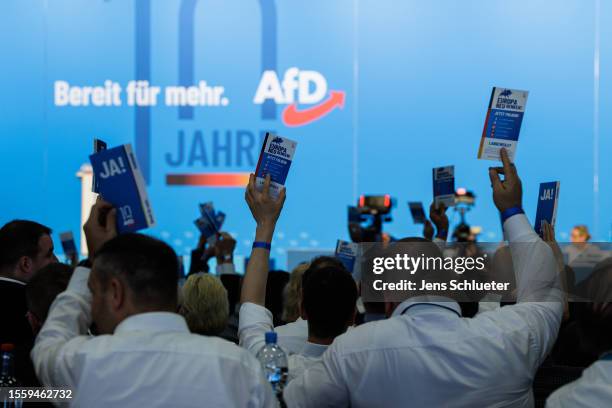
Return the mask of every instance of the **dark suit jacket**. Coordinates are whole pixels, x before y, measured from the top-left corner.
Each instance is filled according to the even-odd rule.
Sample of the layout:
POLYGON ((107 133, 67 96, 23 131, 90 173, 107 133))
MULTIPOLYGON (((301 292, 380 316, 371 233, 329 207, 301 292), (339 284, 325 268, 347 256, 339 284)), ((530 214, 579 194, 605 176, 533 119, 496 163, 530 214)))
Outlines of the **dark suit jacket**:
POLYGON ((0 343, 11 343, 15 345, 15 375, 23 386, 36 386, 38 383, 35 376, 29 354, 33 346, 34 336, 26 317, 27 310, 25 291, 25 285, 10 281, 0 278, 0 343))

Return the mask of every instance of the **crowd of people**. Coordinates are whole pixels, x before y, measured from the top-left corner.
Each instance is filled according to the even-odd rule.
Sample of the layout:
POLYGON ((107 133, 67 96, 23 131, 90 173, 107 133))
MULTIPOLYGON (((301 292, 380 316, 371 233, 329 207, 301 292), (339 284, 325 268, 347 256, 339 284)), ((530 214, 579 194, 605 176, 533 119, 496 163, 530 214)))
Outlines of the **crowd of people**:
MULTIPOLYGON (((54 252, 50 228, 33 221, 13 220, 0 228, 0 343, 14 345, 15 375, 23 386, 65 387, 74 390, 71 406, 187 407, 272 407, 414 407, 612 407, 612 347, 612 308, 607 302, 612 264, 607 258, 583 285, 601 301, 588 303, 567 302, 568 285, 572 285, 568 257, 560 256, 553 227, 545 223, 542 238, 536 234, 522 210, 522 184, 516 167, 502 148, 502 166, 489 168, 493 202, 499 211, 506 245, 496 256, 498 262, 512 261, 516 282, 516 302, 480 307, 433 296, 408 296, 400 301, 363 302, 355 278, 336 257, 320 256, 290 272, 270 270, 270 247, 286 196, 284 188, 276 199, 269 196, 270 177, 259 190, 252 174, 244 196, 256 224, 253 247, 244 276, 236 275, 232 261, 236 243, 228 233, 219 234, 213 246, 202 239, 194 251, 186 279, 182 279, 176 253, 168 244, 144 234, 117 234, 115 208, 99 197, 84 227, 89 256, 76 265, 59 264, 54 252), (288 355, 288 372, 283 393, 275 393, 256 355, 265 344, 266 333, 275 331, 280 346, 288 355), (208 270, 208 259, 217 258, 216 274, 208 270)), ((424 237, 404 237, 403 242, 447 241, 449 222, 444 208, 432 206, 424 237)), ((589 237, 585 225, 573 230, 571 240, 579 242, 570 258, 578 256, 589 237)))

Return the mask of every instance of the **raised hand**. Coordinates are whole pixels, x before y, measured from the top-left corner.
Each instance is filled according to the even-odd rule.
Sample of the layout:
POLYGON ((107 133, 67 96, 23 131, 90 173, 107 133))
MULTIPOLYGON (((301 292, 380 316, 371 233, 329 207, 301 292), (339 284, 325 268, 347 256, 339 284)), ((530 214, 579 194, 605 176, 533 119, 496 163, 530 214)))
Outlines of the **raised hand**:
POLYGON ((245 194, 245 198, 252 215, 256 222, 258 227, 270 228, 274 228, 282 210, 286 197, 285 188, 282 188, 277 199, 272 198, 269 193, 271 180, 269 175, 266 176, 262 191, 257 191, 255 183, 255 175, 251 174, 245 194))
POLYGON ((92 207, 88 220, 83 227, 87 243, 90 260, 94 257, 96 251, 107 241, 117 236, 116 221, 116 209, 109 203, 100 198, 100 195, 92 207))
POLYGON ((515 165, 510 162, 506 149, 502 148, 500 152, 503 167, 490 167, 489 174, 493 190, 493 199, 496 206, 500 212, 515 207, 522 207, 522 185, 516 169, 515 165), (500 175, 504 175, 504 179, 502 182, 500 175))

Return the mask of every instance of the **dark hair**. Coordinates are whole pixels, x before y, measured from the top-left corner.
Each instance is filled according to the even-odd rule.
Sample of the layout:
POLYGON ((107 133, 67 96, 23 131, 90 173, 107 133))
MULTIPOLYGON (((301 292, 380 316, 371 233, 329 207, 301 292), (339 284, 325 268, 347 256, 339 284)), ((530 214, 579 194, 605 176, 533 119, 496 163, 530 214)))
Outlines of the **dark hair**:
POLYGON ((104 288, 111 276, 119 277, 124 280, 133 293, 134 297, 134 303, 139 306, 167 308, 176 309, 177 302, 178 280, 177 272, 178 268, 177 256, 173 249, 165 243, 154 238, 140 234, 131 233, 120 235, 106 242, 96 254, 94 260, 94 270, 104 288))
POLYGON ((302 277, 302 303, 308 318, 308 326, 310 334, 320 338, 333 338, 345 332, 355 311, 355 307, 358 296, 356 284, 351 275, 338 259, 330 257, 317 257, 311 264, 302 277))
POLYGON ((32 313, 39 319, 44 322, 47 316, 50 307, 57 295, 66 290, 74 269, 68 265, 60 263, 52 263, 42 268, 36 272, 28 283, 25 290, 28 309, 32 313))
POLYGON ((25 220, 13 220, 4 225, 0 230, 0 268, 14 265, 21 257, 26 256, 31 258, 35 258, 39 251, 39 240, 42 235, 51 235, 51 229, 43 225, 33 221, 25 220))

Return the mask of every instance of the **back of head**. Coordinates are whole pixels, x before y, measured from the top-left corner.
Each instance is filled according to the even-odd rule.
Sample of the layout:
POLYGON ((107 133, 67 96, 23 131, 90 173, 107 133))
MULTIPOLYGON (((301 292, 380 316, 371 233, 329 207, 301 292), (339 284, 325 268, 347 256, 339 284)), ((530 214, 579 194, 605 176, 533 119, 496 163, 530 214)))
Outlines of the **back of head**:
POLYGON ((96 275, 103 288, 114 277, 121 279, 129 288, 132 297, 131 301, 136 308, 142 310, 176 310, 178 293, 178 262, 176 254, 172 248, 165 243, 154 238, 140 234, 122 234, 106 242, 96 254, 94 261, 92 273, 96 275))
POLYGON ((302 306, 308 320, 309 335, 322 339, 331 339, 345 332, 348 327, 352 324, 355 312, 356 303, 358 296, 356 284, 351 275, 338 259, 328 257, 320 257, 315 259, 304 273, 302 280, 302 306))
POLYGON ((284 298, 282 320, 287 323, 296 321, 300 316, 299 307, 302 279, 304 273, 308 268, 310 264, 308 263, 301 263, 292 270, 289 281, 284 290, 284 298))
POLYGON ((35 273, 26 286, 26 297, 29 312, 33 314, 42 324, 46 319, 50 307, 57 296, 67 288, 69 282, 73 272, 73 268, 69 265, 58 263, 53 263, 44 267, 35 273))
POLYGON ((51 230, 47 227, 34 221, 24 220, 13 220, 3 226, 0 230, 0 272, 7 269, 14 267, 21 257, 26 256, 30 258, 35 259, 39 253, 39 241, 42 236, 51 234, 51 230))
POLYGON ((197 274, 189 277, 183 287, 183 302, 181 306, 181 312, 186 320, 191 332, 199 334, 212 336, 221 334, 226 327, 229 316, 229 305, 227 292, 223 284, 217 277, 207 274, 197 274))

